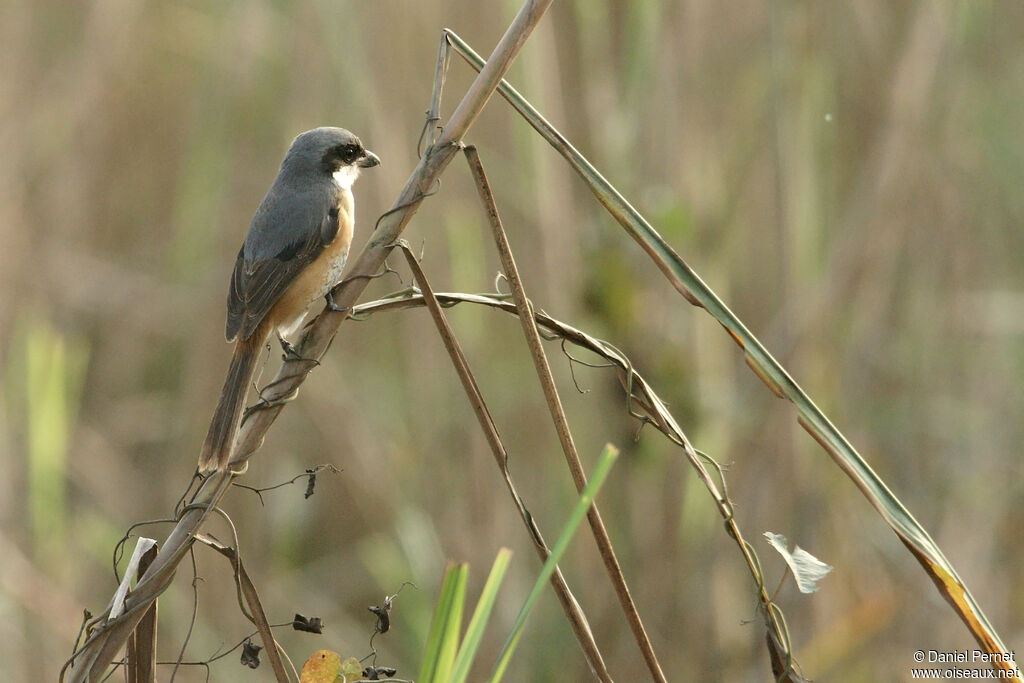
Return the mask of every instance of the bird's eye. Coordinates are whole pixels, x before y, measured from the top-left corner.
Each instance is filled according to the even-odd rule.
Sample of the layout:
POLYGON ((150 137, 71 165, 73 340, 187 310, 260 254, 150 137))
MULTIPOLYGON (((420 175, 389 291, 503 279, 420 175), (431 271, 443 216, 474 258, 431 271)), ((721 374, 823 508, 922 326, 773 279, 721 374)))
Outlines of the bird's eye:
POLYGON ((359 146, 353 143, 342 146, 341 155, 346 163, 350 163, 358 158, 361 152, 359 146))

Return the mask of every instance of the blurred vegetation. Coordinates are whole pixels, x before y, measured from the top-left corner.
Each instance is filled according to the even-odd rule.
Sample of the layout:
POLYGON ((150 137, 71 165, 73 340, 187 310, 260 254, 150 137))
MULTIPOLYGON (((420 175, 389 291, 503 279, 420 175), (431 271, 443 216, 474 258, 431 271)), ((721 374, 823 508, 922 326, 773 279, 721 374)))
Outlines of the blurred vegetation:
MULTIPOLYGON (((1014 3, 587 2, 557 2, 512 69, 510 80, 636 205, 795 376, 935 537, 1009 645, 1024 642, 1024 493, 1017 445, 1024 442, 1024 118, 1024 8, 1014 3)), ((357 184, 357 246, 413 168, 441 28, 448 25, 486 56, 514 14, 517 2, 227 2, 7 0, 0 9, 0 355, 0 658, 9 681, 49 680, 70 651, 84 605, 98 613, 113 591, 109 552, 130 522, 166 517, 187 483, 231 353, 222 336, 228 275, 249 220, 293 135, 319 124, 354 130, 384 161, 357 184)), ((496 98, 466 140, 480 147, 529 293, 538 307, 620 347, 667 401, 694 444, 730 466, 727 474, 740 525, 750 537, 774 529, 836 568, 813 597, 787 588, 780 597, 803 669, 818 680, 875 681, 906 675, 914 649, 961 650, 975 646, 921 570, 852 486, 746 367, 733 343, 709 317, 683 303, 552 152, 496 98)), ((426 311, 410 311, 349 324, 253 461, 245 483, 272 485, 328 460, 343 468, 306 501, 299 485, 257 497, 238 490, 227 501, 247 564, 273 622, 316 613, 329 627, 324 637, 280 633, 298 661, 319 648, 358 652, 373 630, 369 606, 410 580, 392 614, 392 631, 374 641, 382 662, 416 672, 447 557, 485 568, 503 544, 516 550, 492 622, 506 633, 539 568, 426 311)), ((554 363, 581 453, 593 456, 607 440, 625 447, 599 502, 655 647, 671 680, 760 681, 770 676, 752 584, 708 497, 667 440, 629 419, 611 373, 575 368, 584 395, 573 391, 567 363, 554 363)), ((519 488, 544 529, 558 528, 576 498, 515 320, 495 312, 458 308, 449 312, 510 450, 519 488)), ((489 291, 498 265, 466 167, 456 163, 405 236, 425 248, 423 265, 437 290, 489 291)), ((564 565, 614 675, 625 681, 642 667, 589 537, 579 534, 564 565)), ((546 594, 527 627, 508 680, 585 680, 585 667, 552 595, 546 594)), ((223 561, 200 552, 199 619, 186 657, 199 660, 247 635, 223 561)), ((184 574, 161 601, 161 658, 173 659, 189 625, 192 593, 184 574)), ((455 58, 445 100, 453 107, 473 75, 455 58)), ((266 680, 267 673, 246 674, 232 661, 217 664, 212 680, 266 680)), ((764 545, 759 550, 770 580, 784 569, 764 545)), ((372 284, 371 297, 403 286, 389 276, 372 284)), ((493 661, 500 643, 484 639, 480 661, 493 661)), ((190 669, 176 680, 204 680, 190 669)))

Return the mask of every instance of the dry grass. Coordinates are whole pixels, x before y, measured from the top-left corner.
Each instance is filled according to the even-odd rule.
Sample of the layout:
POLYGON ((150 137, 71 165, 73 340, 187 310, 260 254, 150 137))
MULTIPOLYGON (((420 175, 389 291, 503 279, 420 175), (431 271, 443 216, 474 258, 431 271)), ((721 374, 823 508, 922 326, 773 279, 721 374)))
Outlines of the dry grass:
MULTIPOLYGON (((1012 4, 829 4, 556 2, 510 78, 635 204, 790 370, 936 537, 1011 648, 1024 634, 1022 479, 1015 446, 1023 439, 1024 239, 1021 14, 1012 4)), ((357 132, 385 163, 358 184, 359 242, 412 169, 441 27, 448 24, 486 54, 513 14, 481 3, 47 3, 10 0, 0 13, 0 245, 0 365, 5 383, 0 412, 0 659, 12 681, 50 679, 70 648, 83 604, 97 610, 112 590, 108 551, 130 521, 167 515, 188 478, 228 361, 222 334, 227 279, 238 244, 291 136, 317 124, 339 124, 357 132), (40 429, 66 433, 70 447, 37 443, 26 398, 31 348, 62 348, 52 401, 68 407, 40 429)), ((684 305, 562 164, 500 101, 494 100, 469 137, 483 153, 522 274, 537 306, 621 347, 667 401, 696 445, 731 465, 727 477, 746 533, 777 530, 837 567, 815 596, 781 595, 798 656, 811 678, 869 682, 907 675, 914 649, 961 650, 975 645, 912 560, 844 477, 746 368, 733 344, 709 318, 684 305)), ((373 622, 365 608, 412 579, 377 649, 408 675, 415 669, 446 556, 486 568, 501 544, 517 549, 505 590, 522 597, 538 568, 427 314, 413 311, 350 326, 276 426, 249 474, 250 483, 273 483, 326 460, 344 468, 305 502, 298 487, 267 495, 266 506, 239 491, 228 499, 249 569, 274 622, 300 612, 325 617, 327 637, 281 636, 296 658, 321 647, 362 652, 373 622)), ((669 680, 766 680, 767 663, 751 585, 715 510, 670 443, 651 430, 624 453, 601 497, 602 512, 669 680)), ((556 528, 574 495, 540 396, 515 319, 458 307, 449 313, 512 455, 512 470, 535 515, 556 528)), ((456 164, 405 235, 414 245, 426 240, 424 267, 439 290, 488 291, 498 266, 469 176, 456 164)), ((590 540, 580 535, 565 566, 615 677, 627 680, 641 665, 590 540)), ((566 365, 554 366, 581 454, 596 454, 606 440, 628 447, 635 430, 610 372, 575 370, 586 395, 575 395, 566 365)), ((528 626, 513 679, 583 678, 583 664, 551 596, 528 626)), ((202 611, 189 656, 199 658, 245 634, 222 559, 200 555, 202 611)), ((188 624, 191 596, 181 580, 161 603, 163 658, 171 658, 188 624)), ((462 93, 472 74, 455 59, 447 92, 462 93)), ((520 600, 512 599, 494 615, 497 628, 510 624, 520 600)), ((385 278, 370 285, 375 296, 398 286, 385 278)), ((782 564, 759 548, 770 577, 782 564)), ((241 678, 229 663, 213 679, 241 678)), ((484 645, 483 661, 492 661, 498 640, 484 645)))

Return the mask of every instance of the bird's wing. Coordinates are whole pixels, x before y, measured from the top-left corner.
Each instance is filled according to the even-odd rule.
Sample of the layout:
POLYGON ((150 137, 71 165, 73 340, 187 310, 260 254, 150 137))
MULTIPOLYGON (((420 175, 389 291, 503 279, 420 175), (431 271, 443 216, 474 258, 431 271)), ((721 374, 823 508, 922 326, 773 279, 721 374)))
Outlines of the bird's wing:
POLYGON ((237 336, 247 339, 301 271, 316 259, 326 246, 334 240, 339 228, 338 198, 293 197, 289 202, 274 201, 272 192, 262 203, 253 220, 249 235, 238 255, 229 287, 226 335, 229 341, 237 336))

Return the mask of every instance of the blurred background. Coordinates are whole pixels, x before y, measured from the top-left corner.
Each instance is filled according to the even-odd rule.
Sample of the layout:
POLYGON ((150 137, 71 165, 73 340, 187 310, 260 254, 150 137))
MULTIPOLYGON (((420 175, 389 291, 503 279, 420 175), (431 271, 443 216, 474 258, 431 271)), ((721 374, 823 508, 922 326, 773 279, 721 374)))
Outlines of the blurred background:
MULTIPOLYGON (((1024 487, 1018 447, 1024 440, 1024 122, 1024 7, 1015 3, 591 2, 556 2, 509 73, 514 84, 616 185, 782 362, 935 537, 1010 647, 1024 643, 1024 487)), ((236 2, 6 0, 0 10, 0 655, 8 681, 51 680, 72 649, 84 608, 100 613, 113 593, 112 548, 131 523, 168 517, 188 482, 231 355, 223 336, 228 277, 251 217, 295 134, 320 124, 347 126, 384 160, 356 185, 358 249, 413 169, 442 27, 449 26, 487 56, 518 8, 518 2, 236 2)), ((537 307, 620 347, 667 402, 695 445, 724 463, 739 525, 759 553, 772 588, 784 566, 759 534, 780 532, 836 568, 813 597, 784 586, 778 597, 805 673, 818 680, 904 680, 916 649, 963 650, 976 645, 918 565, 849 481, 797 425, 791 406, 770 396, 717 322, 685 303, 555 154, 500 99, 494 99, 466 139, 481 149, 527 288, 537 307)), ((278 634, 297 663, 321 647, 363 657, 375 618, 365 609, 413 581, 395 602, 391 632, 374 640, 379 662, 415 677, 446 558, 470 562, 473 600, 500 545, 516 551, 480 661, 487 672, 539 567, 426 311, 413 309, 344 325, 327 358, 274 426, 243 482, 271 486, 327 461, 344 471, 319 477, 316 496, 304 501, 302 483, 257 496, 237 489, 224 502, 272 623, 300 613, 325 619, 325 635, 278 634)), ((753 584, 706 491, 667 439, 631 420, 612 372, 577 367, 578 394, 557 345, 548 348, 587 467, 607 440, 624 450, 598 502, 669 680, 759 681, 771 679, 753 584)), ((494 311, 458 308, 449 312, 510 451, 512 472, 541 527, 553 538, 576 498, 515 318, 494 311)), ((466 166, 456 159, 407 232, 437 290, 490 291, 499 265, 466 166)), ((645 673, 587 531, 582 530, 563 566, 617 680, 643 680, 645 673)), ((550 592, 532 616, 509 680, 588 680, 587 668, 550 592)), ((199 550, 198 618, 184 658, 200 661, 251 633, 236 604, 229 565, 199 550)), ((188 562, 160 603, 160 658, 175 659, 189 627, 193 600, 188 562)), ((270 669, 244 670, 233 654, 213 666, 211 681, 271 681, 270 669)), ((446 88, 445 117, 473 79, 471 71, 455 56, 446 88)), ((405 286, 390 275, 371 284, 366 300, 405 286)), ((175 680, 206 680, 202 668, 187 668, 175 680)), ((169 525, 142 530, 161 540, 169 525)), ((276 373, 276 347, 263 375, 276 373)))

